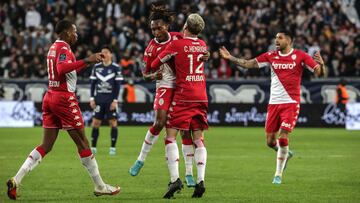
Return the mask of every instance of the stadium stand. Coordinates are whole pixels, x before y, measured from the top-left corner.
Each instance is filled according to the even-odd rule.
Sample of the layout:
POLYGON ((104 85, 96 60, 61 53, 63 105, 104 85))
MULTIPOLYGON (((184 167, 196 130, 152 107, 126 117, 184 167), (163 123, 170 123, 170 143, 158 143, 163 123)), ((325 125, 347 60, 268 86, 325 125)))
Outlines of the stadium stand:
MULTIPOLYGON (((208 78, 216 79, 243 78, 255 78, 269 76, 269 69, 257 70, 239 70, 220 58, 217 51, 220 45, 225 45, 237 56, 252 58, 265 51, 272 48, 274 34, 279 26, 284 25, 296 35, 295 47, 306 50, 310 54, 320 49, 329 69, 328 77, 349 76, 355 77, 360 75, 360 37, 359 18, 355 10, 359 11, 359 3, 349 5, 344 1, 267 0, 257 1, 245 0, 240 2, 233 0, 226 1, 218 0, 207 1, 203 0, 176 0, 164 2, 173 10, 177 12, 177 19, 170 30, 179 31, 187 15, 191 12, 199 12, 205 20, 207 26, 203 36, 210 46, 212 56, 208 64, 207 71, 208 78)), ((82 58, 90 52, 98 52, 103 44, 109 44, 115 51, 115 61, 123 66, 125 77, 141 77, 141 63, 145 46, 151 38, 151 33, 147 21, 150 5, 155 1, 138 0, 134 1, 126 0, 119 1, 115 0, 35 0, 31 1, 19 0, 5 0, 0 2, 0 78, 19 78, 30 79, 47 78, 44 56, 55 36, 53 31, 55 23, 59 20, 65 18, 72 20, 78 27, 79 41, 74 50, 77 57, 82 58)), ((315 76, 306 72, 303 77, 308 79, 315 76)), ((84 73, 79 77, 88 78, 90 70, 84 73)))

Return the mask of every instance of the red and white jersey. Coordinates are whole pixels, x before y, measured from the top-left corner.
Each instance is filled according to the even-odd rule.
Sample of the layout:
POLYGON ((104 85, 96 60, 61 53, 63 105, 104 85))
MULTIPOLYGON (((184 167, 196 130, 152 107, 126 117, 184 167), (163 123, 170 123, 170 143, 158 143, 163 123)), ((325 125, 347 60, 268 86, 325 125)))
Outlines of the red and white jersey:
POLYGON ((181 39, 171 42, 166 48, 151 65, 151 68, 156 68, 159 63, 164 63, 172 59, 173 59, 175 64, 176 78, 176 87, 173 100, 175 101, 192 102, 208 102, 207 94, 206 89, 206 80, 204 72, 204 62, 199 59, 204 55, 207 50, 207 46, 205 42, 197 38, 191 38, 185 37, 181 39))
POLYGON ((271 87, 269 104, 297 103, 300 103, 300 86, 303 70, 304 67, 309 69, 312 73, 318 64, 314 61, 312 57, 306 53, 300 50, 292 49, 288 54, 282 54, 278 51, 270 51, 262 54, 256 58, 257 63, 260 68, 267 66, 270 66, 271 72, 271 87))
MULTIPOLYGON (((152 62, 165 48, 171 41, 181 39, 183 38, 183 34, 178 32, 169 32, 169 38, 167 41, 163 42, 158 42, 155 38, 150 41, 146 49, 145 48, 144 58, 143 60, 145 64, 145 71, 146 73, 150 72, 150 67, 152 62)), ((175 79, 174 66, 173 62, 169 61, 169 62, 162 64, 160 68, 162 69, 163 76, 162 80, 157 80, 156 84, 156 88, 175 88, 175 79)))
POLYGON ((75 92, 76 86, 77 76, 77 72, 84 68, 85 64, 83 60, 76 62, 76 58, 72 52, 69 44, 64 41, 60 40, 56 40, 51 46, 47 55, 47 67, 49 83, 48 85, 48 89, 54 91, 58 91, 75 92))

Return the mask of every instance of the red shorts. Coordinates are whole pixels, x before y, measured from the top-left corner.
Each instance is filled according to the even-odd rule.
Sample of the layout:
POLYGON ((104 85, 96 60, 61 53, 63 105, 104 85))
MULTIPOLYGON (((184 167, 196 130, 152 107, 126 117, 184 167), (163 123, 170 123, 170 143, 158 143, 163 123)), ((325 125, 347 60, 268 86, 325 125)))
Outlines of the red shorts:
POLYGON ((163 87, 156 89, 156 94, 154 102, 154 107, 153 107, 155 111, 159 109, 162 109, 168 111, 169 108, 172 100, 173 98, 174 88, 161 88, 163 87))
POLYGON ((288 103, 284 104, 269 104, 267 110, 267 115, 265 129, 267 133, 273 133, 278 132, 280 128, 281 129, 291 132, 295 126, 297 121, 298 115, 299 115, 300 105, 297 103, 288 103))
POLYGON ((45 95, 43 99, 42 109, 43 123, 43 128, 62 128, 67 130, 74 129, 79 129, 84 128, 84 123, 81 110, 78 105, 78 102, 74 93, 66 92, 60 92, 48 91, 45 95))
POLYGON ((208 103, 206 102, 181 102, 177 101, 177 102, 173 101, 170 108, 169 109, 168 118, 166 127, 168 128, 172 128, 180 130, 201 130, 208 129, 208 122, 207 117, 208 103))

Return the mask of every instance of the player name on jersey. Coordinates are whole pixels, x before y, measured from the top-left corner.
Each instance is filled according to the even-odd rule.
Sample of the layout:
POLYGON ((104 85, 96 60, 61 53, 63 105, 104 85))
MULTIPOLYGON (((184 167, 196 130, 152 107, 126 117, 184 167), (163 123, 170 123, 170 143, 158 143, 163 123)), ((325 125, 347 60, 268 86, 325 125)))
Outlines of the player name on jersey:
MULTIPOLYGON (((203 53, 207 52, 207 47, 205 46, 184 46, 184 52, 198 52, 203 53)), ((193 43, 197 43, 199 42, 195 42, 193 43)))

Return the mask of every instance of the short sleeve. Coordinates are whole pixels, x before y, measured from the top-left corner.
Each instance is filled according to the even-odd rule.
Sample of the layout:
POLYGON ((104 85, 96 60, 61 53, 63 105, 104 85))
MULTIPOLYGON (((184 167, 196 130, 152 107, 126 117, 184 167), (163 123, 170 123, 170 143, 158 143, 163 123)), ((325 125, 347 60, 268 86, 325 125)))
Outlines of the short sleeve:
POLYGON ((73 55, 67 46, 61 46, 63 47, 59 48, 57 57, 58 57, 56 61, 57 61, 57 64, 66 63, 70 63, 74 62, 73 59, 73 55))
POLYGON ((304 52, 303 53, 303 62, 304 66, 312 72, 314 72, 314 71, 318 64, 314 60, 310 55, 304 52))
POLYGON ((268 59, 268 56, 272 54, 269 52, 265 52, 267 53, 264 53, 255 58, 255 60, 256 60, 259 67, 260 68, 267 67, 265 66, 270 66, 270 63, 268 59))

